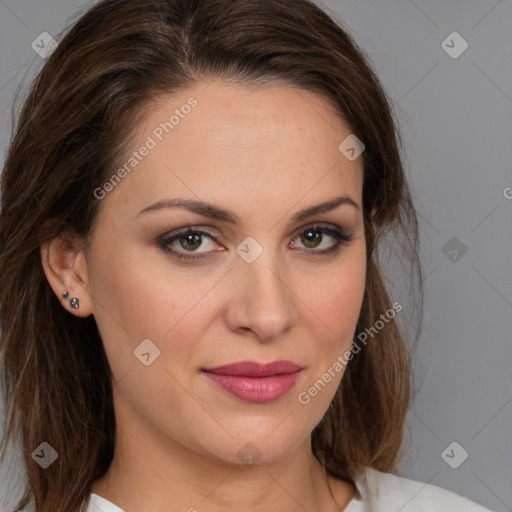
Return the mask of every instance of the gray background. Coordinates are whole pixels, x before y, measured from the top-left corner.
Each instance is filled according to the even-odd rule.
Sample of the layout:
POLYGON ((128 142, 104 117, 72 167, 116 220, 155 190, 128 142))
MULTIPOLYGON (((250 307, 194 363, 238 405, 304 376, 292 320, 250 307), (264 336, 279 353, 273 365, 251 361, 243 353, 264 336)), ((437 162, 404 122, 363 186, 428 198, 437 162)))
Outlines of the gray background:
MULTIPOLYGON (((512 122, 512 2, 508 0, 331 0, 317 3, 346 24, 356 41, 367 53, 394 103, 405 142, 404 156, 419 209, 425 289, 424 322, 417 357, 417 398, 409 413, 412 440, 411 449, 400 465, 400 474, 455 491, 495 511, 512 510, 512 373, 509 368, 512 357, 512 190, 512 122), (457 59, 452 56, 462 48, 460 39, 446 38, 456 30, 469 45, 457 59), (456 469, 449 466, 459 464, 465 449, 469 457, 456 469)), ((11 107, 17 85, 31 78, 44 61, 31 49, 31 44, 43 30, 56 37, 73 14, 92 3, 76 0, 0 0, 0 144, 4 156, 11 128, 11 107)), ((21 492, 21 469, 16 452, 0 466, 0 504, 10 501, 21 492)))

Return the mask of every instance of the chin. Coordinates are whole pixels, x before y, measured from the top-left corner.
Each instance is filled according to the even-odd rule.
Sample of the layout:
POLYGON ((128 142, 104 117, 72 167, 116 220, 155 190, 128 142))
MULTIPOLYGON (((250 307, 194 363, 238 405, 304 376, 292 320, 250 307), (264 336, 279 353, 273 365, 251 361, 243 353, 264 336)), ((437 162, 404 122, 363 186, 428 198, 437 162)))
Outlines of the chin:
POLYGON ((233 436, 226 435, 215 444, 215 439, 210 438, 210 443, 203 447, 209 455, 229 464, 244 465, 250 466, 254 464, 271 463, 285 458, 295 451, 303 443, 309 443, 310 431, 298 429, 296 424, 284 427, 281 423, 287 414, 284 414, 278 418, 267 419, 263 424, 260 420, 257 425, 248 425, 245 421, 243 426, 239 425, 236 430, 232 427, 227 429, 233 436))

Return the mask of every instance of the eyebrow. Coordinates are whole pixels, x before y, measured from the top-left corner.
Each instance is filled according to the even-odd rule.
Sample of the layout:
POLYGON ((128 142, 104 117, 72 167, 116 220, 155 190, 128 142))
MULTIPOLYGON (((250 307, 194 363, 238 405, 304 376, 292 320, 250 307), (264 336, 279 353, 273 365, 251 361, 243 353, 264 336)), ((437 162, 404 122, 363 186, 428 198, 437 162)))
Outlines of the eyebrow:
MULTIPOLYGON (((225 222, 236 224, 240 222, 239 217, 234 213, 230 211, 202 201, 189 199, 181 199, 177 198, 168 200, 160 200, 146 207, 137 214, 137 216, 146 213, 166 208, 180 207, 203 216, 225 222)), ((359 206, 353 199, 348 196, 343 195, 321 203, 303 209, 296 213, 292 218, 292 222, 299 222, 314 215, 332 210, 342 205, 349 205, 354 207, 359 210, 359 206)))

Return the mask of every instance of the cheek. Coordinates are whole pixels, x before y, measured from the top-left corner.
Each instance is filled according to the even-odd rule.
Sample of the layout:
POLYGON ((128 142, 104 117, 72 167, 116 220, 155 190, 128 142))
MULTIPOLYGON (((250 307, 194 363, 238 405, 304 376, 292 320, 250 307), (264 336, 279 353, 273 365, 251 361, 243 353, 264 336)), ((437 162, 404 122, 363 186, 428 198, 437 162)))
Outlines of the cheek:
POLYGON ((350 351, 361 309, 365 287, 365 266, 360 264, 360 260, 356 260, 356 264, 350 266, 346 265, 344 269, 334 274, 336 278, 332 277, 322 281, 322 286, 315 286, 316 293, 312 310, 315 314, 310 314, 309 318, 317 328, 310 338, 311 344, 308 348, 311 366, 298 389, 296 399, 303 409, 309 416, 311 430, 319 422, 331 402, 350 361, 353 356, 350 351))
POLYGON ((328 333, 340 343, 348 337, 352 337, 359 317, 364 296, 366 280, 366 271, 365 256, 363 251, 357 251, 348 258, 340 263, 339 267, 320 276, 317 276, 314 282, 310 282, 310 289, 312 293, 303 296, 308 297, 306 304, 311 304, 311 309, 317 316, 317 322, 325 327, 328 333))
POLYGON ((337 388, 349 363, 347 355, 351 349, 364 296, 366 275, 365 255, 363 250, 353 252, 353 258, 347 259, 341 263, 339 269, 329 277, 322 280, 322 286, 315 286, 316 292, 312 309, 315 314, 310 317, 317 327, 311 338, 313 345, 310 349, 313 355, 311 371, 305 379, 300 391, 304 394, 299 396, 299 403, 308 403, 300 400, 302 396, 314 402, 312 407, 320 411, 327 407, 337 388))
POLYGON ((134 352, 144 340, 150 339, 164 356, 166 352, 172 351, 174 364, 185 358, 199 341, 204 329, 213 313, 212 304, 204 297, 206 293, 215 283, 191 273, 187 276, 175 274, 170 276, 167 268, 160 261, 156 262, 148 259, 135 265, 137 259, 134 254, 130 255, 128 251, 118 251, 124 255, 104 253, 95 260, 95 271, 93 279, 94 316, 115 376, 120 376, 141 363, 134 357, 134 352))

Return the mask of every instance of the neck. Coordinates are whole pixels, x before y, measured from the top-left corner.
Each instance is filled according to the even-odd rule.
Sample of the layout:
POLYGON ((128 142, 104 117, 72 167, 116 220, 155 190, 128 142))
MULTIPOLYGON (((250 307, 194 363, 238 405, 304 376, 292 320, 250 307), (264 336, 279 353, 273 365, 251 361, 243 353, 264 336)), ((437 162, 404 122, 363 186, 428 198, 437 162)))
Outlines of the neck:
POLYGON ((239 462, 226 461, 219 455, 193 445, 186 446, 165 434, 139 414, 126 414, 130 421, 119 421, 116 412, 116 443, 113 460, 106 474, 91 485, 91 491, 112 502, 126 512, 136 512, 140 510, 151 510, 155 512, 203 512, 224 512, 233 510, 276 512, 303 512, 307 510, 321 510, 325 512, 340 512, 357 492, 353 483, 330 478, 330 489, 322 466, 312 452, 309 436, 302 442, 278 458, 262 457, 260 462, 250 465, 239 462))
POLYGON ((322 466, 312 453, 309 441, 305 442, 285 458, 278 461, 255 464, 251 466, 242 464, 235 465, 191 451, 181 446, 173 446, 168 450, 157 449, 143 442, 128 442, 117 435, 117 443, 113 462, 105 475, 93 484, 92 491, 112 502, 127 512, 133 512, 146 509, 156 512, 200 511, 206 509, 210 512, 235 510, 275 512, 288 511, 321 510, 325 512, 340 512, 356 493, 354 484, 331 478, 329 482, 322 466))

